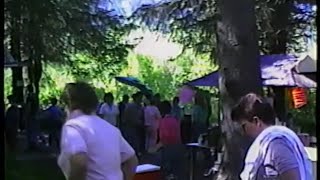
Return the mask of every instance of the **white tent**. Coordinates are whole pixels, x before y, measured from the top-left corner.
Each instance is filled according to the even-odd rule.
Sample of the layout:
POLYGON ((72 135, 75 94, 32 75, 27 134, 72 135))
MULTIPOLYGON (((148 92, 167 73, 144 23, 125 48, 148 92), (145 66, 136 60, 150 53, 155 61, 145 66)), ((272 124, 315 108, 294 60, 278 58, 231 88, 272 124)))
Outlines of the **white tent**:
POLYGON ((304 58, 305 59, 300 60, 295 67, 296 72, 301 73, 315 73, 317 70, 317 64, 316 60, 312 58, 308 55, 304 58))

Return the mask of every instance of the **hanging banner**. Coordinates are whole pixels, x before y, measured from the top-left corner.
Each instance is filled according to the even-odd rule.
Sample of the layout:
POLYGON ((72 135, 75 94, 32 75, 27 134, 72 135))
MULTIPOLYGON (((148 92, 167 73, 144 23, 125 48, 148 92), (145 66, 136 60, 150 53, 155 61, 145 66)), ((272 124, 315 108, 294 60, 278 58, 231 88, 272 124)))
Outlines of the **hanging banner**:
POLYGON ((302 107, 303 106, 307 104, 307 98, 305 90, 302 88, 293 88, 292 91, 292 96, 294 107, 295 108, 297 109, 302 107))

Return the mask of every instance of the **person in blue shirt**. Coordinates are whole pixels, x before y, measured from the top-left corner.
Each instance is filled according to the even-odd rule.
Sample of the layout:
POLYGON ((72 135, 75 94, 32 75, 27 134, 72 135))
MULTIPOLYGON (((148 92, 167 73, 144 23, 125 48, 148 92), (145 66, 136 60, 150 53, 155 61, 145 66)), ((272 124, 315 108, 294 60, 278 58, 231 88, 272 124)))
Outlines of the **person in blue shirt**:
POLYGON ((49 128, 49 144, 52 145, 53 143, 54 140, 56 144, 59 148, 59 140, 60 142, 59 136, 61 128, 62 128, 63 122, 64 113, 61 108, 57 105, 58 101, 57 99, 53 97, 53 98, 50 99, 51 104, 49 108, 47 109, 46 110, 48 117, 47 116, 47 121, 49 128))

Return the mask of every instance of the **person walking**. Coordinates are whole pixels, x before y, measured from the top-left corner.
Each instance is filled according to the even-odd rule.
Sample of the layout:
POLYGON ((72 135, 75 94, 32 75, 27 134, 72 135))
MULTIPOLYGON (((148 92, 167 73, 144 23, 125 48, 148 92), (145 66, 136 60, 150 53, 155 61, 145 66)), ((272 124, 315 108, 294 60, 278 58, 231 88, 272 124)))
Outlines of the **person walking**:
POLYGON ((80 82, 67 84, 62 95, 62 101, 67 105, 67 119, 62 129, 61 146, 61 152, 58 158, 58 163, 67 180, 132 180, 134 176, 136 167, 138 162, 134 151, 132 148, 122 136, 118 128, 115 127, 98 116, 96 115, 95 111, 98 103, 98 99, 93 88, 86 83, 80 82))

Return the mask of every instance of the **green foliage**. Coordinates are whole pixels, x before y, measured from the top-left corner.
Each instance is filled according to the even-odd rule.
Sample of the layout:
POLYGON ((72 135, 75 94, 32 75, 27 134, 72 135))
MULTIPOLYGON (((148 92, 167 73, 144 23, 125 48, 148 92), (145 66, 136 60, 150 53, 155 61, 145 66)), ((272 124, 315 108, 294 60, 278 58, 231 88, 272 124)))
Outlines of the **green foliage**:
POLYGON ((68 75, 68 68, 64 66, 50 63, 49 63, 44 66, 44 68, 43 77, 42 77, 40 85, 40 91, 39 98, 42 103, 46 104, 51 97, 54 97, 59 98, 62 91, 66 83, 72 82, 74 78, 68 75))
POLYGON ((213 71, 214 67, 209 58, 205 56, 196 56, 193 52, 189 50, 183 55, 179 57, 173 61, 169 61, 165 62, 162 66, 157 64, 153 59, 143 56, 137 54, 136 59, 131 59, 133 65, 134 61, 138 62, 139 73, 137 77, 149 87, 156 93, 160 93, 165 99, 171 98, 177 94, 178 89, 182 84, 194 79, 200 77, 213 71))
POLYGON ((61 1, 51 0, 47 1, 31 0, 24 1, 16 0, 8 0, 5 4, 5 19, 7 39, 16 27, 20 30, 21 36, 22 52, 27 58, 30 54, 32 49, 36 55, 41 55, 43 60, 54 62, 65 62, 69 53, 82 52, 86 52, 97 55, 113 54, 115 50, 122 50, 122 47, 115 45, 114 36, 123 36, 127 31, 126 27, 120 25, 120 17, 111 16, 109 12, 98 7, 98 2, 94 0, 89 0, 81 1, 77 0, 71 1, 61 1), (24 19, 15 27, 12 26, 13 18, 24 19), (111 44, 116 46, 113 49, 107 48, 111 44), (21 15, 21 17, 14 17, 13 14, 21 15))
MULTIPOLYGON (((192 48, 198 53, 210 54, 212 58, 215 56, 216 42, 215 33, 216 35, 216 19, 221 18, 219 12, 217 12, 216 1, 206 0, 180 0, 161 4, 146 6, 142 7, 135 12, 131 18, 139 23, 139 25, 146 26, 154 30, 156 30, 171 34, 173 39, 177 42, 183 44, 185 48, 192 48)), ((280 6, 290 6, 297 3, 310 3, 314 5, 314 1, 308 1, 302 2, 298 0, 293 1, 277 0, 272 1, 256 0, 256 13, 257 25, 259 36, 259 45, 261 52, 265 54, 269 53, 270 47, 272 44, 266 40, 282 31, 289 31, 289 40, 288 45, 291 51, 298 52, 304 51, 306 46, 306 42, 300 40, 302 38, 311 36, 304 32, 309 31, 316 33, 315 18, 316 12, 305 12, 294 7, 289 7, 292 13, 291 14, 289 26, 282 29, 278 29, 277 24, 279 24, 283 17, 276 19, 272 18, 275 12, 275 9, 280 6)))
MULTIPOLYGON (((34 0, 28 0, 24 1, 18 0, 6 0, 5 3, 5 45, 17 60, 29 60, 32 65, 29 69, 31 73, 29 73, 29 83, 35 87, 35 91, 36 97, 43 98, 39 96, 40 81, 43 71, 43 62, 47 62, 71 65, 78 65, 73 60, 83 58, 79 54, 87 58, 91 58, 95 61, 84 65, 80 65, 79 72, 73 71, 72 73, 77 75, 77 78, 83 78, 85 72, 82 68, 88 65, 93 66, 95 63, 101 65, 93 70, 93 73, 99 72, 104 68, 117 64, 121 67, 127 55, 127 50, 131 46, 127 46, 121 39, 128 31, 132 29, 131 25, 127 26, 121 24, 121 17, 116 17, 106 10, 98 7, 99 2, 95 0, 78 0, 64 1, 50 0, 46 1, 34 0)), ((106 72, 113 73, 117 70, 110 69, 106 72)), ((36 98, 36 103, 35 108, 38 108, 38 98, 36 98)), ((49 94, 55 93, 53 88, 49 94)), ((46 83, 52 83, 49 79, 46 83)), ((94 76, 91 72, 90 76, 94 76)))
MULTIPOLYGON (((167 61, 161 64, 154 59, 141 55, 130 52, 126 60, 122 64, 119 68, 117 63, 108 65, 108 59, 104 59, 105 62, 100 63, 96 57, 84 53, 73 55, 73 66, 61 65, 53 63, 48 63, 43 66, 43 76, 40 85, 40 100, 42 104, 46 104, 51 96, 59 98, 62 91, 66 83, 75 81, 76 80, 84 80, 91 83, 96 87, 96 91, 99 98, 102 99, 104 92, 112 92, 118 101, 124 93, 130 95, 139 90, 135 88, 115 81, 114 76, 131 76, 139 79, 156 93, 160 93, 165 99, 170 99, 177 94, 177 90, 183 83, 202 76, 211 72, 217 68, 211 62, 208 56, 200 55, 195 55, 194 51, 189 50, 173 61, 167 61)), ((11 74, 10 70, 6 70, 5 75, 5 96, 10 93, 11 84, 10 80, 11 74)))
POLYGON ((301 127, 301 131, 303 132, 310 133, 310 134, 315 136, 316 132, 316 127, 315 129, 316 123, 315 115, 316 111, 316 93, 314 89, 312 90, 307 91, 307 98, 308 98, 307 102, 308 104, 299 109, 291 109, 290 111, 292 114, 294 118, 294 122, 297 126, 301 127))
POLYGON ((4 72, 4 93, 5 103, 9 103, 7 101, 7 96, 11 94, 12 90, 12 86, 11 84, 12 78, 12 74, 10 69, 5 69, 4 72))

